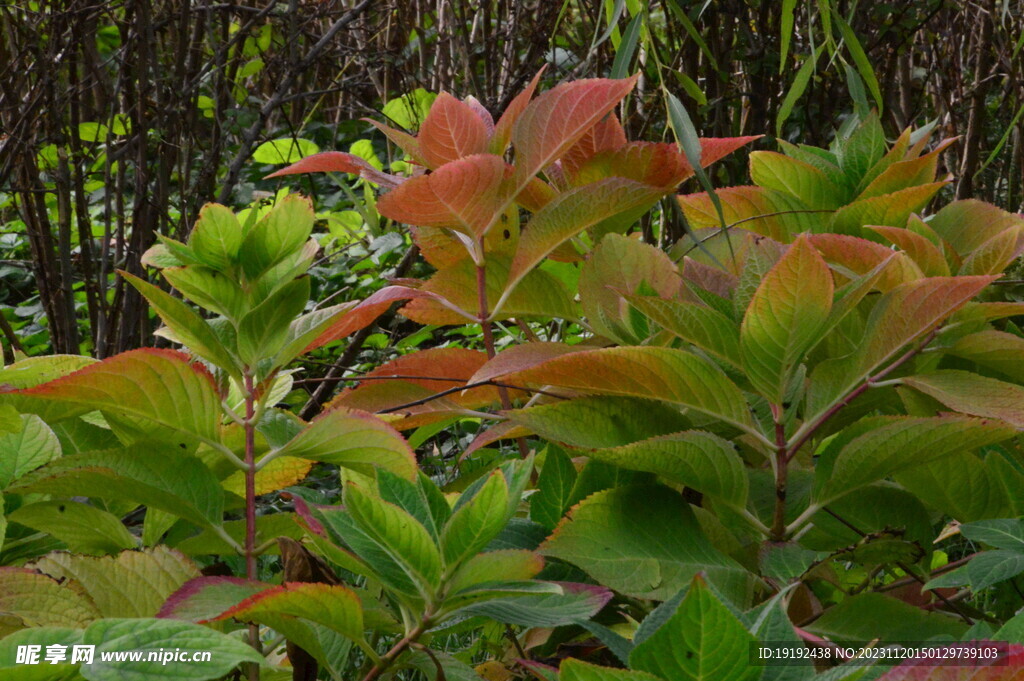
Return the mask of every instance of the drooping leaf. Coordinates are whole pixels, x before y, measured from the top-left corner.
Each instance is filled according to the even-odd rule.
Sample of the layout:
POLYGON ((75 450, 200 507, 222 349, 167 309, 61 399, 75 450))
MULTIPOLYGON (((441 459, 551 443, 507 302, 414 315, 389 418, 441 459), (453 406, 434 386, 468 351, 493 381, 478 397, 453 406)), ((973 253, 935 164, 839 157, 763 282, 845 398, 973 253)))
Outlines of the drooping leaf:
POLYGON ((575 658, 568 658, 560 665, 558 678, 562 681, 657 681, 658 677, 653 676, 645 672, 602 667, 585 662, 575 658))
POLYGON ((85 367, 69 375, 31 388, 0 394, 0 404, 9 398, 19 398, 19 410, 39 412, 46 418, 53 417, 68 418, 98 409, 117 415, 136 419, 212 442, 218 440, 218 416, 221 408, 210 373, 180 352, 147 348, 127 352, 85 367))
POLYGON ((396 187, 403 182, 405 178, 381 172, 365 159, 356 155, 342 152, 332 151, 310 155, 282 169, 268 175, 263 179, 268 179, 288 175, 321 172, 340 172, 349 173, 364 177, 368 180, 388 189, 396 187))
POLYGON ((217 616, 216 620, 234 618, 243 621, 261 621, 264 615, 297 617, 323 625, 354 641, 362 640, 364 631, 362 607, 358 596, 349 588, 339 585, 288 582, 265 590, 250 596, 217 616))
POLYGON ((550 441, 561 442, 573 447, 592 449, 616 447, 627 445, 652 436, 666 435, 690 428, 690 423, 676 408, 654 401, 620 397, 585 397, 571 400, 564 400, 508 412, 509 419, 514 423, 521 424, 550 441))
POLYGON ((14 567, 0 567, 0 610, 4 615, 0 636, 23 627, 44 627, 48 626, 81 628, 101 616, 96 606, 83 594, 67 585, 62 585, 50 577, 26 568, 14 567))
POLYGON ((1024 428, 1024 388, 1010 383, 960 370, 943 370, 901 379, 902 383, 928 395, 954 410, 976 416, 1000 419, 1019 428, 1024 428))
POLYGON ((65 543, 71 551, 91 555, 105 555, 136 547, 137 541, 116 516, 99 508, 78 502, 49 500, 33 503, 19 508, 9 515, 8 519, 41 532, 47 533, 65 543))
POLYGON ((213 618, 249 597, 268 589, 271 585, 261 582, 247 580, 243 578, 219 576, 200 576, 188 581, 167 598, 156 616, 160 618, 176 619, 195 623, 213 618))
POLYGON ((1019 519, 995 519, 961 524, 960 529, 961 534, 975 542, 984 543, 997 548, 1024 552, 1024 523, 1019 519))
POLYGON ((539 550, 541 554, 558 558, 579 566, 599 582, 622 593, 639 598, 667 599, 688 584, 696 573, 703 571, 719 586, 738 588, 746 579, 745 570, 713 548, 701 532, 691 510, 678 494, 664 487, 626 486, 595 493, 576 506, 539 550))
POLYGON ((873 421, 870 430, 846 443, 828 468, 821 468, 814 495, 818 503, 824 504, 844 494, 906 469, 935 461, 951 454, 995 443, 1013 437, 1016 431, 1004 422, 954 416, 940 416, 931 418, 889 417, 882 421, 873 421))
MULTIPOLYGON (((462 348, 445 347, 427 349, 401 356, 379 366, 363 376, 364 380, 354 388, 344 390, 327 407, 340 406, 371 412, 376 412, 410 403, 437 393, 464 385, 487 360, 486 352, 462 348)), ((478 409, 500 402, 497 388, 490 386, 479 386, 419 405, 410 406, 400 412, 402 419, 392 423, 403 430, 432 423, 465 409, 478 409)))
POLYGON ((578 288, 583 312, 595 333, 620 341, 624 344, 635 344, 646 339, 642 325, 637 324, 636 316, 627 301, 633 294, 653 292, 662 298, 676 298, 680 293, 680 282, 677 267, 664 252, 639 240, 610 232, 604 236, 589 255, 580 272, 578 288))
POLYGON ((17 430, 0 431, 0 451, 3 455, 0 459, 0 491, 23 475, 61 456, 62 449, 55 433, 44 421, 34 414, 19 414, 11 407, 17 426, 17 430))
POLYGON ((612 592, 602 587, 588 584, 559 583, 560 588, 558 593, 545 593, 494 600, 471 606, 466 610, 471 614, 482 615, 501 622, 529 627, 555 627, 588 620, 604 607, 612 597, 612 592))
POLYGON ((739 369, 742 364, 739 335, 735 323, 725 315, 710 307, 677 300, 667 300, 650 296, 628 296, 629 302, 660 326, 679 338, 694 345, 739 369))
POLYGON ((135 619, 105 618, 87 627, 83 637, 83 644, 96 646, 93 664, 79 668, 87 681, 152 681, 159 678, 174 679, 178 681, 203 681, 220 678, 244 661, 265 665, 265 658, 241 640, 199 625, 167 619, 135 619), (163 656, 176 649, 210 652, 209 660, 202 661, 195 660, 187 664, 163 665, 163 656), (104 654, 116 651, 138 651, 145 661, 119 660, 113 655, 110 660, 103 661, 104 654))
POLYGON ((683 484, 700 492, 720 499, 736 507, 743 508, 746 502, 747 490, 747 477, 742 460, 729 442, 709 433, 698 431, 688 431, 652 438, 620 447, 601 449, 586 452, 590 458, 627 469, 653 473, 675 483, 683 484))
POLYGON ((199 569, 192 561, 179 552, 163 545, 139 551, 124 551, 115 556, 83 556, 61 552, 48 554, 34 563, 35 568, 57 580, 74 580, 89 597, 103 617, 151 617, 157 613, 167 598, 189 580, 199 576, 199 569))
POLYGON ((879 593, 865 593, 848 598, 825 612, 822 616, 806 627, 810 631, 820 636, 826 636, 832 641, 844 643, 863 643, 880 639, 885 642, 898 641, 925 640, 933 636, 946 635, 958 638, 967 628, 961 621, 936 613, 928 613, 914 606, 879 593))
POLYGON ((170 445, 142 442, 117 450, 64 456, 21 478, 8 490, 19 493, 38 492, 62 496, 87 496, 116 501, 128 500, 168 512, 202 526, 221 523, 223 510, 223 491, 212 471, 196 457, 181 453, 170 445))
POLYGON ((302 458, 340 465, 364 474, 372 474, 375 468, 382 468, 411 480, 416 470, 416 461, 411 449, 398 432, 380 420, 365 413, 338 407, 322 413, 297 435, 277 451, 276 455, 302 458))
POLYGON ((720 369, 707 360, 683 351, 657 347, 618 347, 565 354, 516 371, 497 373, 499 364, 485 366, 477 375, 503 376, 505 381, 543 384, 594 393, 654 399, 677 404, 717 417, 740 428, 751 429, 753 425, 742 393, 720 369))
POLYGON ((520 244, 512 263, 508 279, 505 286, 505 295, 522 280, 526 273, 537 265, 559 245, 583 231, 618 216, 627 215, 631 223, 639 213, 646 212, 664 193, 663 189, 631 180, 613 177, 595 182, 560 194, 533 217, 520 240, 520 244))

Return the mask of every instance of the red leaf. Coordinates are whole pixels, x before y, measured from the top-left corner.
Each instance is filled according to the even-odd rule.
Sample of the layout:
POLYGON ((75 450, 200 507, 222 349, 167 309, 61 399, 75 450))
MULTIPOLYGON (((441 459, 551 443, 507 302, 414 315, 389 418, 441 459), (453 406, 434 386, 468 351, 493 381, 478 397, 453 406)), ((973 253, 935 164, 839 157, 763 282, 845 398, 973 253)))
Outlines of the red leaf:
POLYGON ((314 154, 284 168, 268 175, 264 179, 289 175, 322 172, 342 172, 356 174, 385 188, 393 188, 404 182, 405 178, 381 172, 372 166, 363 158, 347 153, 334 151, 314 154))
POLYGON ((754 136, 747 136, 723 138, 701 138, 701 166, 706 167, 751 142, 760 139, 764 135, 756 135, 754 136))
POLYGON ((673 189, 682 181, 693 174, 692 169, 684 156, 675 144, 663 143, 632 142, 616 150, 598 153, 580 168, 573 184, 581 185, 592 183, 608 177, 622 177, 667 190, 673 189))
POLYGON ((401 149, 417 163, 424 166, 428 165, 423 156, 418 140, 413 136, 403 131, 391 127, 368 118, 364 118, 363 120, 369 123, 385 134, 391 141, 401 149))
POLYGON ((303 355, 334 340, 345 337, 371 324, 396 301, 420 298, 428 298, 445 302, 441 297, 436 294, 402 286, 389 286, 380 290, 345 312, 337 321, 325 330, 303 350, 303 355))
POLYGON ((633 89, 639 74, 625 80, 585 79, 562 84, 546 92, 530 103, 514 126, 512 138, 516 153, 516 183, 521 186, 544 168, 560 157, 616 106, 633 89))
POLYGON ((965 643, 953 644, 946 647, 954 649, 965 649, 970 654, 971 649, 998 648, 998 656, 993 659, 979 659, 953 654, 946 656, 941 655, 916 657, 906 660, 880 677, 878 681, 1019 681, 1024 663, 1024 646, 1017 644, 1010 644, 980 641, 965 643))
MULTIPOLYGON (((486 354, 479 351, 450 347, 430 349, 402 356, 375 369, 362 377, 368 379, 394 379, 362 381, 355 389, 346 389, 326 407, 343 406, 371 412, 379 412, 441 392, 465 385, 476 371, 487 362, 486 354)), ((477 409, 499 403, 498 389, 490 386, 480 386, 402 410, 403 420, 391 424, 404 430, 434 422, 462 409, 477 409)), ((527 395, 516 393, 513 400, 527 395)))
POLYGON ((499 119, 492 134, 489 150, 493 153, 503 155, 510 142, 514 125, 531 100, 539 82, 540 77, 546 69, 546 64, 535 75, 527 87, 512 100, 499 119))
POLYGON ((429 167, 438 168, 447 163, 469 156, 486 152, 488 143, 489 133, 485 124, 477 112, 467 104, 442 91, 434 102, 420 129, 418 140, 420 150, 429 167))
POLYGON ((565 153, 560 160, 563 169, 570 177, 574 176, 585 163, 600 152, 613 151, 625 146, 627 142, 625 132, 615 114, 611 113, 589 130, 573 145, 565 153))
POLYGON ((475 237, 482 236, 498 216, 507 198, 507 165, 501 157, 489 154, 479 154, 445 164, 432 173, 411 179, 393 191, 381 197, 378 203, 378 209, 382 215, 397 221, 417 226, 448 227, 475 237))

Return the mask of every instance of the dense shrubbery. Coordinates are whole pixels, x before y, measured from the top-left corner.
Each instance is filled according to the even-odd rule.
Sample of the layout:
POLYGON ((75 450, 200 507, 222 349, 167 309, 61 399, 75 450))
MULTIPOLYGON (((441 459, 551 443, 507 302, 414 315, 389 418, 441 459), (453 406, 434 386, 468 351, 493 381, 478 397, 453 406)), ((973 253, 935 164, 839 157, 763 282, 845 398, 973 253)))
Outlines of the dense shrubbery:
MULTIPOLYGON (((942 157, 954 140, 933 140, 934 125, 907 129, 890 141, 856 80, 875 90, 856 37, 836 14, 845 45, 854 108, 825 147, 750 136, 699 138, 683 105, 662 81, 668 142, 631 141, 619 116, 640 77, 574 80, 544 89, 541 72, 495 117, 474 98, 414 91, 388 108, 392 125, 370 121, 397 149, 386 163, 366 138, 342 153, 271 141, 256 153, 284 167, 268 176, 318 191, 317 202, 285 188, 240 210, 210 202, 177 238, 161 233, 116 280, 141 295, 158 324, 157 345, 104 356, 17 353, 0 371, 0 671, 3 679, 255 679, 560 679, 564 681, 919 680, 924 670, 892 660, 848 659, 849 648, 915 642, 969 656, 976 641, 1006 641, 997 658, 949 670, 946 679, 1010 679, 1024 662, 1024 459, 1019 432, 1024 426, 1024 308, 998 285, 1024 251, 1024 218, 982 201, 946 197, 942 157), (82 644, 105 651, 211 650, 212 661, 164 667, 158 663, 20 664, 18 647, 82 644), (715 187, 712 163, 747 156, 751 185, 715 187), (751 657, 764 645, 813 653, 786 666, 764 666, 751 657), (690 177, 704 192, 677 194, 690 177)), ((624 76, 646 23, 634 18, 618 41, 613 73, 624 76)))

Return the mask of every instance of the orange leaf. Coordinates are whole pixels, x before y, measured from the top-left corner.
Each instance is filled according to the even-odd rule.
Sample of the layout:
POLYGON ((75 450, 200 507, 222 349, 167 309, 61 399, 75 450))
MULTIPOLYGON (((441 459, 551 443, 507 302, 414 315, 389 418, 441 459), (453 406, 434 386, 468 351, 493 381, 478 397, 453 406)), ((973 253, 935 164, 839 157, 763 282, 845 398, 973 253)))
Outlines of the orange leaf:
POLYGON ((541 95, 527 106, 514 126, 512 138, 516 153, 516 184, 522 186, 539 172, 561 156, 606 115, 632 90, 638 78, 638 74, 625 80, 585 79, 559 85, 541 95))
POLYGON ((321 172, 343 172, 358 175, 385 188, 393 188, 404 182, 405 178, 381 172, 372 166, 363 158, 347 153, 334 151, 315 154, 306 157, 295 163, 268 175, 264 179, 296 174, 301 174, 321 172))
POLYGON ((396 221, 419 226, 448 227, 474 237, 482 237, 499 215, 507 197, 508 185, 505 181, 507 164, 499 156, 488 154, 477 154, 448 163, 429 174, 413 178, 379 199, 378 208, 381 214, 396 221))
POLYGON ((537 87, 540 78, 546 69, 546 64, 535 75, 527 87, 514 98, 509 104, 495 126, 490 143, 489 152, 500 155, 504 154, 510 142, 514 125, 529 104, 537 87))
POLYGON ((610 113, 590 129, 574 144, 564 153, 560 160, 563 169, 569 177, 573 177, 585 163, 600 152, 613 151, 626 145, 627 141, 624 129, 614 113, 610 113))
POLYGON ((471 106, 443 92, 434 101, 427 116, 420 128, 418 139, 420 150, 429 167, 436 168, 455 160, 487 151, 489 132, 481 117, 471 106))

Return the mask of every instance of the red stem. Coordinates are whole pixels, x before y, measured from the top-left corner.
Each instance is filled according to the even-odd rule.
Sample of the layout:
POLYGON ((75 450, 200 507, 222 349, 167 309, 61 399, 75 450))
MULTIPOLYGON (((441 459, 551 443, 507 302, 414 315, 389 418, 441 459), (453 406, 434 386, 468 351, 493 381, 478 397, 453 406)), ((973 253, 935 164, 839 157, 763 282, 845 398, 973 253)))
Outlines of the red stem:
POLYGON ((938 327, 929 333, 919 345, 910 349, 888 366, 875 375, 871 376, 823 413, 806 433, 789 448, 787 461, 792 459, 800 449, 815 433, 819 428, 843 408, 849 404, 857 397, 893 371, 901 366, 921 352, 934 339, 938 332, 938 327))
POLYGON ((771 409, 775 426, 776 461, 775 472, 775 505, 771 535, 774 541, 784 541, 786 528, 785 512, 788 478, 788 461, 782 408, 777 405, 772 404, 771 409))
POLYGON ((429 617, 426 615, 420 623, 397 643, 386 653, 381 657, 380 662, 370 669, 362 681, 373 681, 379 677, 382 673, 388 669, 398 656, 421 636, 428 627, 429 621, 429 617))
MULTIPOLYGON (((496 353, 492 327, 490 322, 486 287, 486 274, 485 265, 482 263, 477 265, 476 272, 476 280, 478 295, 478 316, 482 329, 485 347, 489 359, 493 359, 496 353)), ((503 410, 508 410, 512 407, 507 388, 499 386, 498 391, 503 410)), ((529 450, 524 437, 518 437, 517 442, 521 457, 526 458, 529 454, 529 450)), ((483 250, 482 241, 480 250, 483 250)))
MULTIPOLYGON (((244 550, 247 579, 254 581, 258 578, 256 547, 255 452, 255 403, 253 377, 247 372, 244 377, 245 403, 245 423, 244 427, 245 441, 245 513, 246 525, 244 550)), ((261 652, 261 643, 259 637, 259 624, 250 624, 248 628, 250 643, 255 650, 261 652)), ((260 666, 254 663, 249 665, 248 674, 249 681, 260 681, 260 666)))

